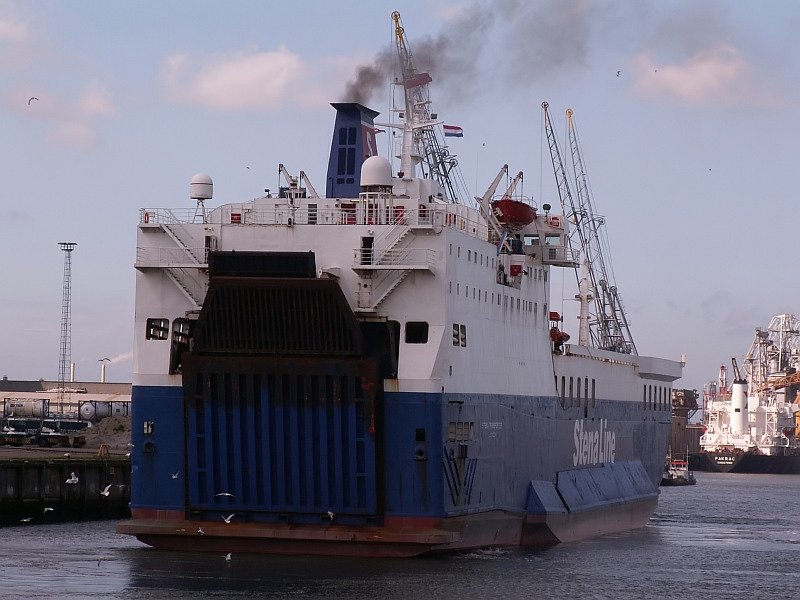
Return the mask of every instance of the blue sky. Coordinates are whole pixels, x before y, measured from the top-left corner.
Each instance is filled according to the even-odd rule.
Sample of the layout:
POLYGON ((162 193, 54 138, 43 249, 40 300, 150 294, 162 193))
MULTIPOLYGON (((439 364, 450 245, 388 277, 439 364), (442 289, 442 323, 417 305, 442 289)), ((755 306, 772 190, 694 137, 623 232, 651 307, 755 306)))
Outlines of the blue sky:
MULTIPOLYGON (((795 216, 797 185, 800 5, 795 2, 652 1, 572 0, 471 2, 416 0, 401 2, 156 2, 0 0, 0 374, 13 379, 58 378, 63 262, 59 241, 73 241, 72 354, 79 380, 99 379, 98 358, 111 357, 108 380, 131 381, 135 237, 139 207, 189 207, 188 183, 193 173, 207 172, 215 179, 215 204, 252 198, 277 185, 277 165, 282 161, 293 174, 305 170, 318 188, 323 188, 333 112, 327 103, 340 100, 359 65, 368 64, 392 42, 391 11, 400 10, 412 53, 434 76, 432 95, 439 116, 464 128, 464 138, 452 141, 467 182, 482 192, 503 163, 526 172, 524 194, 557 205, 551 167, 541 130, 541 100, 548 100, 563 145, 564 109, 573 108, 596 207, 605 216, 613 267, 640 353, 688 360, 680 386, 696 389, 715 377, 719 365, 747 351, 755 326, 765 326, 773 314, 798 311, 800 284, 793 268, 799 244, 795 216)), ((388 85, 379 87, 368 104, 386 114, 388 85)), ((565 299, 563 311, 569 315, 575 302, 565 299)), ((570 318, 565 327, 577 334, 570 318)))

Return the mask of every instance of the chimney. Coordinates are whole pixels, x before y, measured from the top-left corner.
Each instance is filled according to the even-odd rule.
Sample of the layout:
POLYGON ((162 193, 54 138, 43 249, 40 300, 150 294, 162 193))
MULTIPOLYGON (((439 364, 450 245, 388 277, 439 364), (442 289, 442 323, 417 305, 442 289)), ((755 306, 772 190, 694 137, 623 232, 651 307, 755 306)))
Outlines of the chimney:
POLYGON ((359 196, 361 166, 366 158, 377 154, 375 135, 374 118, 380 113, 357 103, 331 103, 337 112, 333 133, 327 176, 326 193, 327 198, 355 198, 359 196))

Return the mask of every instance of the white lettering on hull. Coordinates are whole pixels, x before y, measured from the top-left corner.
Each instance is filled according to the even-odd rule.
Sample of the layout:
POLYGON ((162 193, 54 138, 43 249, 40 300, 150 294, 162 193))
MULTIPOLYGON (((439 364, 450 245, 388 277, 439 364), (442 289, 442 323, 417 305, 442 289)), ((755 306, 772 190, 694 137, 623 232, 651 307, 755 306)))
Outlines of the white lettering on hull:
POLYGON ((615 461, 615 451, 616 433, 607 429, 607 419, 600 419, 599 428, 594 430, 584 429, 584 419, 575 421, 574 432, 574 442, 573 465, 577 466, 603 463, 615 461))

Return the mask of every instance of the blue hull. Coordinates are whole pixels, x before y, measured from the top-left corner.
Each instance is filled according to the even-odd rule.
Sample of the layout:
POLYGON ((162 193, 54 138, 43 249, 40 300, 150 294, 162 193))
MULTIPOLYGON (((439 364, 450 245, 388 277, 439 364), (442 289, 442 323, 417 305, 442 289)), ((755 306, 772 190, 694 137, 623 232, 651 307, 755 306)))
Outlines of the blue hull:
POLYGON ((133 387, 132 519, 119 529, 157 547, 250 550, 282 552, 405 555, 497 545, 544 545, 642 526, 655 508, 669 424, 662 411, 643 416, 638 402, 600 400, 595 408, 561 408, 558 398, 460 394, 381 393, 366 374, 345 361, 315 372, 308 364, 296 364, 283 374, 205 370, 194 387, 133 387))

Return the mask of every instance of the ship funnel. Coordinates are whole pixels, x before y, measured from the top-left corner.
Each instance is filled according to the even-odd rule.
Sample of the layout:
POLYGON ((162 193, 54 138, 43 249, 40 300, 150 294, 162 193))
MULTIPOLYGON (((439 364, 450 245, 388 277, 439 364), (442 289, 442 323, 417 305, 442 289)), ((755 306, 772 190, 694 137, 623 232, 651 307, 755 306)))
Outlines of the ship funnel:
POLYGON ((731 412, 730 421, 731 433, 734 435, 742 435, 748 432, 748 418, 746 392, 747 384, 741 380, 737 379, 732 385, 731 394, 731 412))
POLYGON ((357 198, 360 191, 360 180, 361 166, 366 158, 377 155, 376 132, 373 119, 380 113, 357 103, 331 103, 337 112, 333 133, 327 176, 326 193, 327 198, 357 198))

